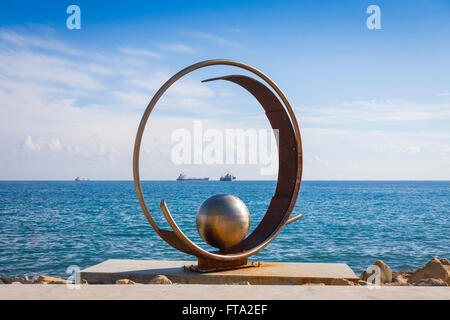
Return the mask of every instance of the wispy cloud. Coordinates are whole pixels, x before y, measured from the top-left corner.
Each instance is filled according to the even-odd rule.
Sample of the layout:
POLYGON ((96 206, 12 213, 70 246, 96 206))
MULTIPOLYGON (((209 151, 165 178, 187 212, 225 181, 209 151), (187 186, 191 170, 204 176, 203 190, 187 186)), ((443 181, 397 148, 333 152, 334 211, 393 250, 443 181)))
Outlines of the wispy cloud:
POLYGON ((408 146, 406 150, 408 151, 406 152, 413 153, 419 153, 421 150, 421 148, 417 146, 413 145, 409 146, 408 146))
MULTIPOLYGON (((0 29, 0 160, 0 179, 31 178, 70 178, 80 175, 96 178, 130 178, 133 142, 142 112, 157 89, 175 72, 161 53, 130 44, 93 54, 88 48, 62 41, 57 37, 0 29)), ((450 131, 441 124, 450 118, 450 105, 442 99, 428 103, 417 103, 404 99, 357 100, 319 108, 301 107, 295 108, 302 130, 305 159, 305 178, 391 178, 422 178, 416 174, 419 159, 422 176, 429 178, 450 177, 448 162, 450 131), (403 126, 409 122, 414 122, 414 126, 403 126)), ((201 118, 208 128, 247 128, 260 120, 268 126, 263 114, 258 113, 249 120, 240 115, 248 96, 235 96, 234 87, 227 84, 204 85, 194 74, 173 85, 161 100, 149 123, 143 143, 143 161, 152 165, 142 167, 143 178, 168 178, 180 169, 170 164, 171 133, 174 129, 188 127, 193 118, 201 118), (239 116, 229 117, 235 111, 239 116)), ((208 33, 194 33, 191 37, 196 37, 211 45, 234 45, 225 39, 208 33)), ((193 48, 179 43, 167 43, 156 47, 163 52, 192 53, 193 48)), ((248 97, 258 110, 257 102, 248 97)), ((249 174, 242 168, 242 175, 249 174)))
POLYGON ((149 50, 143 49, 138 49, 123 47, 119 47, 119 51, 125 54, 130 55, 146 57, 153 58, 162 58, 163 56, 162 54, 154 52, 149 50))
POLYGON ((85 68, 79 68, 83 63, 77 64, 68 59, 48 55, 40 53, 21 50, 4 50, 0 49, 0 74, 4 77, 8 77, 14 79, 21 79, 25 81, 42 81, 74 88, 89 89, 100 89, 102 85, 94 75, 96 73, 109 73, 107 69, 100 66, 90 65, 85 68))
POLYGON ((130 108, 132 108, 136 110, 141 109, 149 102, 149 95, 141 92, 125 92, 117 91, 113 93, 116 97, 122 101, 124 106, 130 108))
MULTIPOLYGON (((85 49, 60 40, 0 29, 0 146, 0 179, 43 179, 71 178, 77 175, 85 175, 94 178, 130 178, 132 145, 141 114, 154 93, 172 74, 164 63, 161 54, 134 46, 123 46, 107 53, 90 54, 85 49), (149 57, 158 59, 138 59, 149 57)), ((152 123, 147 132, 154 133, 144 141, 146 150, 153 150, 144 158, 154 164, 142 173, 161 178, 175 169, 170 169, 170 131, 186 124, 186 118, 180 117, 180 111, 212 116, 219 111, 213 108, 215 93, 197 79, 184 79, 175 84, 160 101, 158 109, 176 110, 172 116, 152 123)), ((189 47, 171 44, 166 50, 190 51, 189 47)))
POLYGON ((18 81, 27 82, 31 82, 42 87, 44 83, 47 89, 52 90, 61 86, 67 89, 95 90, 103 88, 102 82, 103 78, 112 75, 113 71, 109 65, 105 64, 106 58, 104 55, 89 52, 76 47, 70 43, 65 42, 46 36, 41 37, 27 33, 20 33, 7 29, 0 29, 0 73, 3 86, 17 85, 18 81))
POLYGON ((349 121, 356 122, 383 122, 387 123, 392 122, 424 121, 431 120, 444 120, 450 118, 450 103, 437 103, 421 104, 415 103, 402 99, 391 99, 389 100, 379 101, 375 100, 343 102, 335 106, 330 106, 318 108, 299 107, 295 109, 302 113, 302 120, 306 122, 315 123, 348 123, 349 121))
POLYGON ((38 36, 28 33, 19 33, 13 30, 5 28, 1 28, 0 31, 0 42, 4 49, 10 47, 10 46, 23 49, 28 48, 44 50, 48 52, 52 52, 54 54, 62 54, 72 56, 87 58, 105 58, 105 56, 95 52, 90 52, 76 48, 69 43, 56 39, 50 35, 44 36, 38 36))
POLYGON ((226 29, 231 32, 236 34, 240 34, 244 33, 244 30, 240 28, 233 27, 230 27, 226 29))
POLYGON ((203 32, 197 31, 183 31, 182 33, 190 37, 196 38, 209 41, 223 46, 237 46, 238 44, 237 42, 229 40, 223 37, 210 33, 203 32))
POLYGON ((178 43, 168 43, 166 44, 160 44, 159 46, 162 50, 169 51, 184 53, 195 53, 198 51, 191 47, 184 44, 178 43))

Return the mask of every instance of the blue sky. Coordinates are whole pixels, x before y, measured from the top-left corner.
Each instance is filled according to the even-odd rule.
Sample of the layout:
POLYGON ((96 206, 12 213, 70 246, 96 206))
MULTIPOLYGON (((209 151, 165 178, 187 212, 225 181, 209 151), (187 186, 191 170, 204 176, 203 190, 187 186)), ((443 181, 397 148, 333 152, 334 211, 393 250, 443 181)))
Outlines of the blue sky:
MULTIPOLYGON (((304 147, 304 179, 450 179, 450 1, 361 1, 199 1, 107 1, 47 2, 17 1, 0 6, 0 179, 69 179, 79 175, 97 179, 131 179, 131 159, 134 136, 142 113, 151 97, 165 80, 180 69, 195 62, 213 58, 227 58, 249 63, 269 75, 284 91, 294 108, 301 128, 304 147), (81 9, 81 30, 66 29, 66 7, 76 3, 81 9), (381 30, 368 30, 366 8, 373 3, 381 8, 381 30)), ((211 166, 192 165, 181 167, 170 164, 171 132, 178 128, 192 128, 193 120, 200 119, 210 128, 269 128, 256 102, 239 89, 224 83, 201 84, 200 79, 237 72, 228 68, 214 68, 192 74, 171 91, 152 117, 144 140, 143 177, 149 179, 173 179, 181 170, 193 175, 214 176, 231 169, 240 179, 273 179, 277 177, 260 177, 257 165, 211 166)))

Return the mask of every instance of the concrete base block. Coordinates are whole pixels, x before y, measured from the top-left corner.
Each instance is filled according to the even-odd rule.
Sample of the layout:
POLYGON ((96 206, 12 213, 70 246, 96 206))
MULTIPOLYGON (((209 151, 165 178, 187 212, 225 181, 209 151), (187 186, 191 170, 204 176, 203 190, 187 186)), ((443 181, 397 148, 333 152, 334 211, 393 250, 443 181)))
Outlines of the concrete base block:
POLYGON ((126 278, 138 283, 147 283, 157 275, 166 275, 173 283, 186 284, 237 284, 248 283, 254 285, 290 285, 313 284, 330 284, 333 279, 346 279, 356 283, 359 279, 348 265, 339 263, 284 263, 264 262, 258 267, 254 267, 208 273, 201 273, 187 270, 189 266, 196 265, 196 261, 137 260, 119 260, 111 259, 81 271, 81 279, 86 279, 89 284, 112 284, 117 280, 126 278))

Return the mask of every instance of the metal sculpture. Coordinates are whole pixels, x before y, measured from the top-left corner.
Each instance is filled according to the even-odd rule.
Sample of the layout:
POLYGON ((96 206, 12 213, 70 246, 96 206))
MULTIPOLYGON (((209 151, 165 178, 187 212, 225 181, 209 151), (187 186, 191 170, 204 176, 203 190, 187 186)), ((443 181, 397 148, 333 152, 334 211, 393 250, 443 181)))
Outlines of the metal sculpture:
POLYGON ((250 266, 247 262, 247 258, 257 253, 266 247, 281 231, 284 226, 301 218, 301 214, 290 217, 295 205, 300 188, 302 171, 302 150, 300 132, 294 113, 286 97, 274 82, 262 72, 251 66, 240 62, 223 59, 216 59, 196 63, 180 71, 169 79, 156 93, 148 105, 142 117, 136 136, 133 158, 133 170, 135 187, 140 205, 148 221, 158 235, 170 245, 180 251, 197 257, 198 265, 194 270, 206 272, 250 266), (219 251, 210 252, 202 248, 190 240, 178 226, 172 217, 165 201, 161 200, 160 207, 164 216, 172 230, 166 230, 160 229, 152 217, 146 205, 141 188, 139 172, 139 156, 142 137, 149 116, 158 101, 168 88, 179 79, 194 70, 213 65, 225 65, 238 67, 248 71, 260 77, 274 90, 281 100, 267 87, 259 81, 250 77, 242 75, 232 75, 209 79, 201 81, 227 80, 239 85, 252 94, 262 106, 273 129, 278 129, 279 135, 278 149, 279 155, 279 165, 277 186, 266 213, 262 220, 252 233, 244 239, 248 229, 242 237, 242 231, 246 229, 245 205, 241 206, 238 198, 218 198, 207 203, 209 199, 200 207, 197 217, 197 224, 199 232, 204 240, 219 248, 219 251), (237 226, 241 231, 232 240, 222 238, 218 229, 221 224, 223 228, 237 226), (218 223, 211 222, 211 216, 221 216, 222 222, 218 223), (213 208, 215 205, 223 208, 213 208))
POLYGON ((199 208, 196 218, 197 230, 204 241, 214 247, 224 250, 240 243, 246 236, 250 228, 250 215, 248 210, 243 201, 234 196, 225 194, 219 194, 208 198, 199 208))

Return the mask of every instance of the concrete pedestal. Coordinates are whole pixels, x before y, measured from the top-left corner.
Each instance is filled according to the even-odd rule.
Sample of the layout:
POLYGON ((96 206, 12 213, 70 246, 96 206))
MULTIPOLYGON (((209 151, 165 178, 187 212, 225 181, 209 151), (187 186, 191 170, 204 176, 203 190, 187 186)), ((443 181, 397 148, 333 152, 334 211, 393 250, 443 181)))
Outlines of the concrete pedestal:
POLYGON ((209 273, 201 273, 187 270, 189 266, 196 265, 196 261, 175 261, 153 260, 119 260, 111 259, 81 271, 81 279, 86 279, 89 284, 112 284, 117 280, 126 278, 138 283, 147 283, 157 275, 166 275, 173 283, 188 284, 236 284, 248 282, 253 285, 287 285, 316 284, 330 284, 333 279, 346 279, 357 283, 358 278, 348 265, 337 263, 281 263, 263 262, 259 267, 255 267, 209 273))

